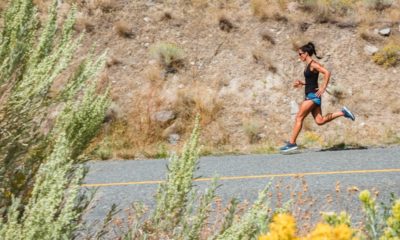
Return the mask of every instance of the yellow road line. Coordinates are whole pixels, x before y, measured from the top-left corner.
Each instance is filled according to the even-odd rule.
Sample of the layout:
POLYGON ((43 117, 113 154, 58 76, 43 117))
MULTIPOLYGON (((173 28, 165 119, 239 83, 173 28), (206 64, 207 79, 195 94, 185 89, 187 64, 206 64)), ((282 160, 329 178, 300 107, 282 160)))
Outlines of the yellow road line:
MULTIPOLYGON (((227 176, 219 177, 219 180, 233 180, 254 179, 270 178, 277 177, 289 177, 304 176, 327 175, 351 174, 356 174, 377 173, 381 173, 400 172, 400 169, 377 169, 373 170, 358 170, 340 171, 318 172, 293 173, 279 174, 252 175, 248 176, 227 176)), ((159 184, 165 181, 160 180, 153 180, 151 181, 145 181, 125 182, 105 183, 83 184, 82 183, 82 187, 97 187, 118 186, 136 185, 151 184, 159 184)), ((210 181, 214 178, 200 178, 193 181, 199 182, 210 181)))

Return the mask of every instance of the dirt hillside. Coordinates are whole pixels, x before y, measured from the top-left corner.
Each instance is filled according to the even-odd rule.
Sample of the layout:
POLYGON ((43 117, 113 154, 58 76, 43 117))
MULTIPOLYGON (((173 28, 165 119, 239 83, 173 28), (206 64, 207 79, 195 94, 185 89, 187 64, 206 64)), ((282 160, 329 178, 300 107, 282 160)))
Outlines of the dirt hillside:
POLYGON ((106 70, 101 77, 111 84, 113 104, 101 135, 92 146, 93 153, 102 158, 127 158, 162 157, 170 151, 178 149, 189 133, 196 113, 200 113, 202 121, 203 154, 263 152, 272 152, 290 137, 294 117, 304 97, 304 90, 293 89, 292 84, 295 79, 303 79, 304 63, 298 60, 297 48, 309 41, 314 42, 321 60, 315 59, 332 72, 328 93, 323 94, 322 113, 340 110, 345 105, 354 112, 357 118, 354 123, 344 117, 322 126, 315 124, 309 115, 297 143, 305 147, 362 146, 400 144, 400 91, 398 58, 393 64, 379 65, 376 56, 388 46, 394 46, 397 59, 400 43, 400 1, 370 1, 369 5, 362 1, 266 1, 228 0, 214 1, 198 0, 186 1, 136 0, 83 0, 78 1, 61 1, 59 12, 65 13, 74 2, 78 4, 77 32, 87 31, 83 51, 95 44, 99 52, 108 49, 109 57, 106 70), (162 56, 163 48, 169 49, 172 56, 171 61, 162 56), (381 33, 388 27, 390 34, 381 33), (372 2, 387 2, 380 5, 372 2))

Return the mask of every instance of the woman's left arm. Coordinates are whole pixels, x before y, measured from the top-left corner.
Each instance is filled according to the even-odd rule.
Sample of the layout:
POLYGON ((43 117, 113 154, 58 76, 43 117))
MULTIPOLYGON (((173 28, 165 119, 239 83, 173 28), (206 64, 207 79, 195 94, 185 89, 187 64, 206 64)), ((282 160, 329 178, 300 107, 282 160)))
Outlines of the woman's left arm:
POLYGON ((322 85, 321 85, 316 93, 317 96, 319 97, 324 93, 326 89, 330 79, 330 75, 331 75, 329 71, 318 63, 314 62, 311 64, 311 68, 316 70, 324 75, 324 79, 322 85))

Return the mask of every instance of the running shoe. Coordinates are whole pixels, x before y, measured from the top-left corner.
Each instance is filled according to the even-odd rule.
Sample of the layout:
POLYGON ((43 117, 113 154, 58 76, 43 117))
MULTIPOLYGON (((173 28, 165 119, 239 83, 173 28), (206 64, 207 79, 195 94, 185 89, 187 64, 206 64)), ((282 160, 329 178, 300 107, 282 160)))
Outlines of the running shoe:
POLYGON ((287 152, 292 151, 297 149, 298 147, 296 143, 292 144, 289 142, 287 142, 285 146, 281 147, 280 150, 282 152, 287 152))
POLYGON ((353 113, 346 107, 344 106, 342 109, 343 114, 344 112, 344 117, 347 118, 352 119, 350 120, 355 121, 355 117, 353 113))

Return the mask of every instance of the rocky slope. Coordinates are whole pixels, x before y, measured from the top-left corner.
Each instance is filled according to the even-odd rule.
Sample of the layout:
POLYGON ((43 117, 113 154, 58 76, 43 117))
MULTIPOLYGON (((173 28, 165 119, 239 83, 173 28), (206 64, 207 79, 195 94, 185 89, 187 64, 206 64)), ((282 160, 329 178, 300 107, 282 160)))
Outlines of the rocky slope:
MULTIPOLYGON (((105 158, 109 157, 124 158, 162 156, 165 152, 178 148, 189 132, 195 114, 199 112, 202 117, 204 153, 235 152, 270 152, 290 136, 294 117, 303 98, 303 90, 297 90, 292 87, 293 80, 303 78, 304 63, 299 61, 296 48, 312 40, 317 48, 317 53, 323 57, 320 61, 332 74, 329 91, 323 97, 323 113, 339 110, 344 104, 354 112, 357 118, 355 122, 342 118, 323 126, 316 125, 311 116, 307 118, 298 143, 306 147, 321 147, 328 148, 338 144, 353 145, 369 145, 398 144, 400 140, 400 106, 399 65, 385 68, 373 62, 371 54, 389 43, 400 44, 399 14, 399 2, 393 1, 389 8, 378 10, 359 5, 340 14, 330 9, 321 12, 309 11, 300 3, 292 1, 271 1, 267 8, 256 1, 238 0, 214 1, 196 0, 191 1, 121 0, 79 0, 77 5, 79 10, 77 32, 87 30, 84 51, 96 42, 98 51, 108 49, 110 57, 103 78, 111 84, 113 103, 108 121, 93 148, 105 158), (153 54, 159 43, 172 43, 185 53, 176 68, 176 72, 166 70, 153 54), (385 28, 390 28, 390 36, 381 36, 378 31, 385 28), (321 20, 321 13, 325 14, 321 20)), ((67 1, 60 6, 60 12, 66 12, 73 2, 67 1)))

